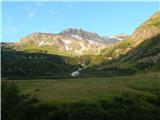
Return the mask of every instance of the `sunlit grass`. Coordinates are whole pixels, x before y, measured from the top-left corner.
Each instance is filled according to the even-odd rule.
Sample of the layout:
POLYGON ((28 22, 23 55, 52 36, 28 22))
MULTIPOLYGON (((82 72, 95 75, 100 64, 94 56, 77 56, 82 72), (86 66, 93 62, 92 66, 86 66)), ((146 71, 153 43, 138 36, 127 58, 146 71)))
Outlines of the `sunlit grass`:
POLYGON ((29 94, 35 96, 36 96, 43 102, 69 102, 90 101, 94 101, 106 99, 109 99, 115 96, 119 95, 123 93, 134 93, 147 96, 154 96, 153 91, 160 91, 160 73, 149 73, 151 74, 146 74, 131 76, 120 77, 100 78, 87 78, 67 79, 63 79, 43 80, 15 80, 15 81, 18 85, 22 93, 29 94))

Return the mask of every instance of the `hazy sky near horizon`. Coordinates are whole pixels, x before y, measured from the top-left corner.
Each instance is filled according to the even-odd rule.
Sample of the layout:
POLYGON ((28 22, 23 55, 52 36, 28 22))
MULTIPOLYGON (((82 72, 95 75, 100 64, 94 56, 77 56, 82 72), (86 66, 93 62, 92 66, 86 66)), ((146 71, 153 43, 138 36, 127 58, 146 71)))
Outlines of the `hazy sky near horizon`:
POLYGON ((48 2, 36 1, 20 2, 16 1, 12 2, 6 2, 2 1, 2 36, 1 41, 16 41, 25 36, 31 33, 36 32, 58 33, 62 31, 67 28, 81 28, 87 31, 93 32, 97 32, 99 35, 104 36, 112 35, 121 33, 132 34, 132 32, 150 16, 154 14, 159 8, 158 1, 150 2, 97 2, 99 1, 93 2, 58 2, 54 1, 48 2))

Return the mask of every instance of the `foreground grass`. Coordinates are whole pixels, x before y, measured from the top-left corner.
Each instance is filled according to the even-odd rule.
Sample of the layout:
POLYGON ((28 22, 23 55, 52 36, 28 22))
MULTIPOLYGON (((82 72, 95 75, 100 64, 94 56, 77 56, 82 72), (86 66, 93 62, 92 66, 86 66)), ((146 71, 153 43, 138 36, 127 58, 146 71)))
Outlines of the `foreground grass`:
POLYGON ((65 120, 160 120, 160 73, 151 73, 149 74, 145 74, 133 76, 118 77, 106 78, 86 78, 82 79, 46 80, 15 80, 15 82, 6 81, 2 81, 2 120, 65 120), (25 95, 27 94, 31 94, 33 96, 25 95))
POLYGON ((160 72, 155 73, 145 74, 140 75, 130 76, 119 77, 103 78, 87 78, 67 79, 63 79, 43 80, 14 80, 15 82, 18 86, 22 94, 29 94, 33 96, 35 96, 43 103, 53 103, 57 102, 66 103, 72 103, 84 101, 96 101, 110 99, 116 96, 118 96, 124 93, 132 94, 136 94, 142 96, 151 97, 155 97, 155 93, 156 94, 160 93, 160 72))

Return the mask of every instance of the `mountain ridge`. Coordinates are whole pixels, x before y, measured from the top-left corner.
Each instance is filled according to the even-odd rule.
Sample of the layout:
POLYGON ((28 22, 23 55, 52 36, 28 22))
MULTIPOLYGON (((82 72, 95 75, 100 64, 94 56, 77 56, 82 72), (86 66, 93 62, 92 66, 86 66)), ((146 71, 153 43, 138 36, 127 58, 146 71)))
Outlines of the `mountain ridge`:
POLYGON ((81 29, 69 28, 71 29, 67 29, 57 34, 48 33, 44 33, 38 32, 32 33, 21 39, 20 40, 20 41, 15 43, 16 46, 17 44, 17 48, 16 49, 22 50, 26 50, 33 51, 30 49, 41 49, 47 51, 50 49, 49 53, 55 54, 59 54, 66 55, 65 53, 67 53, 69 55, 78 55, 93 54, 97 55, 101 53, 99 52, 106 46, 113 43, 117 42, 117 41, 126 39, 128 38, 127 34, 125 37, 121 36, 115 37, 110 37, 106 38, 104 37, 100 37, 97 33, 89 32, 85 31, 81 29))
POLYGON ((146 72, 159 71, 160 69, 160 65, 159 67, 160 61, 160 11, 158 12, 157 12, 152 16, 145 22, 137 28, 129 38, 128 40, 124 41, 120 41, 108 47, 102 51, 103 56, 105 56, 105 58, 104 63, 103 61, 101 65, 96 65, 87 70, 84 71, 84 76, 87 76, 86 73, 89 74, 104 75, 108 76, 116 74, 125 74, 121 71, 125 71, 127 74, 127 70, 131 72, 131 73, 138 72, 146 72), (156 25, 155 23, 156 20, 156 25))
MULTIPOLYGON (((2 61, 4 66, 3 72, 8 71, 7 75, 12 71, 12 76, 18 68, 19 73, 23 75, 26 71, 25 67, 21 66, 17 68, 20 64, 16 61, 23 61, 23 64, 28 64, 33 62, 37 64, 40 68, 36 67, 35 70, 42 72, 41 65, 44 67, 44 70, 49 72, 45 65, 49 67, 52 72, 50 75, 61 77, 64 75, 63 72, 64 70, 66 76, 70 76, 72 70, 73 73, 77 69, 83 69, 81 73, 77 73, 82 77, 99 76, 129 75, 139 73, 156 71, 160 71, 160 34, 160 12, 157 12, 145 22, 136 29, 130 37, 126 40, 119 40, 113 43, 105 45, 104 43, 100 44, 101 45, 97 44, 97 39, 92 40, 92 43, 89 43, 89 40, 87 40, 88 34, 81 30, 76 30, 74 29, 57 34, 48 34, 44 35, 43 33, 35 33, 21 39, 21 41, 15 44, 11 44, 7 45, 3 44, 2 47, 2 53, 3 57, 2 61), (53 59, 55 58, 54 54, 56 57, 61 58, 61 63, 54 63, 53 59), (60 71, 57 73, 51 69, 52 67, 60 71), (46 55, 53 55, 52 58, 46 55), (84 35, 86 39, 81 39, 84 35), (90 49, 85 49, 89 46, 90 44, 90 49), (25 72, 19 71, 19 69, 25 71, 25 72), (74 51, 70 51, 71 47, 74 51), (83 66, 88 66, 84 69, 83 66), (25 57, 29 55, 31 57, 25 57), (34 58, 35 53, 37 54, 34 58), (63 69, 58 68, 62 67, 63 69), (65 72, 68 71, 69 73, 65 72)), ((35 72, 32 76, 41 75, 41 74, 35 72)), ((98 35, 93 33, 89 33, 91 34, 98 35)), ((48 73, 45 74, 47 77, 48 73)), ((33 66, 29 66, 32 68, 33 66)))

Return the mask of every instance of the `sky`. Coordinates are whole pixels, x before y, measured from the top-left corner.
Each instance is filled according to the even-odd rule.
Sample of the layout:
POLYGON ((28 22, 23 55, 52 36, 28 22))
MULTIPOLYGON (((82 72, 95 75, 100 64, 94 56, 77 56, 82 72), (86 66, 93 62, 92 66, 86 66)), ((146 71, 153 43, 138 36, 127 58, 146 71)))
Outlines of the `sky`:
POLYGON ((129 35, 141 24, 152 15, 159 9, 159 5, 158 1, 148 2, 134 2, 120 1, 122 2, 116 1, 113 2, 109 1, 90 1, 86 2, 82 1, 72 1, 68 2, 64 1, 59 2, 57 1, 50 1, 46 2, 40 1, 22 1, 24 2, 16 1, 2 1, 1 6, 2 7, 1 12, 1 21, 2 34, 1 41, 12 42, 17 41, 23 37, 34 32, 58 33, 68 28, 81 28, 87 31, 94 32, 98 33, 101 36, 106 36, 124 33, 129 35))

